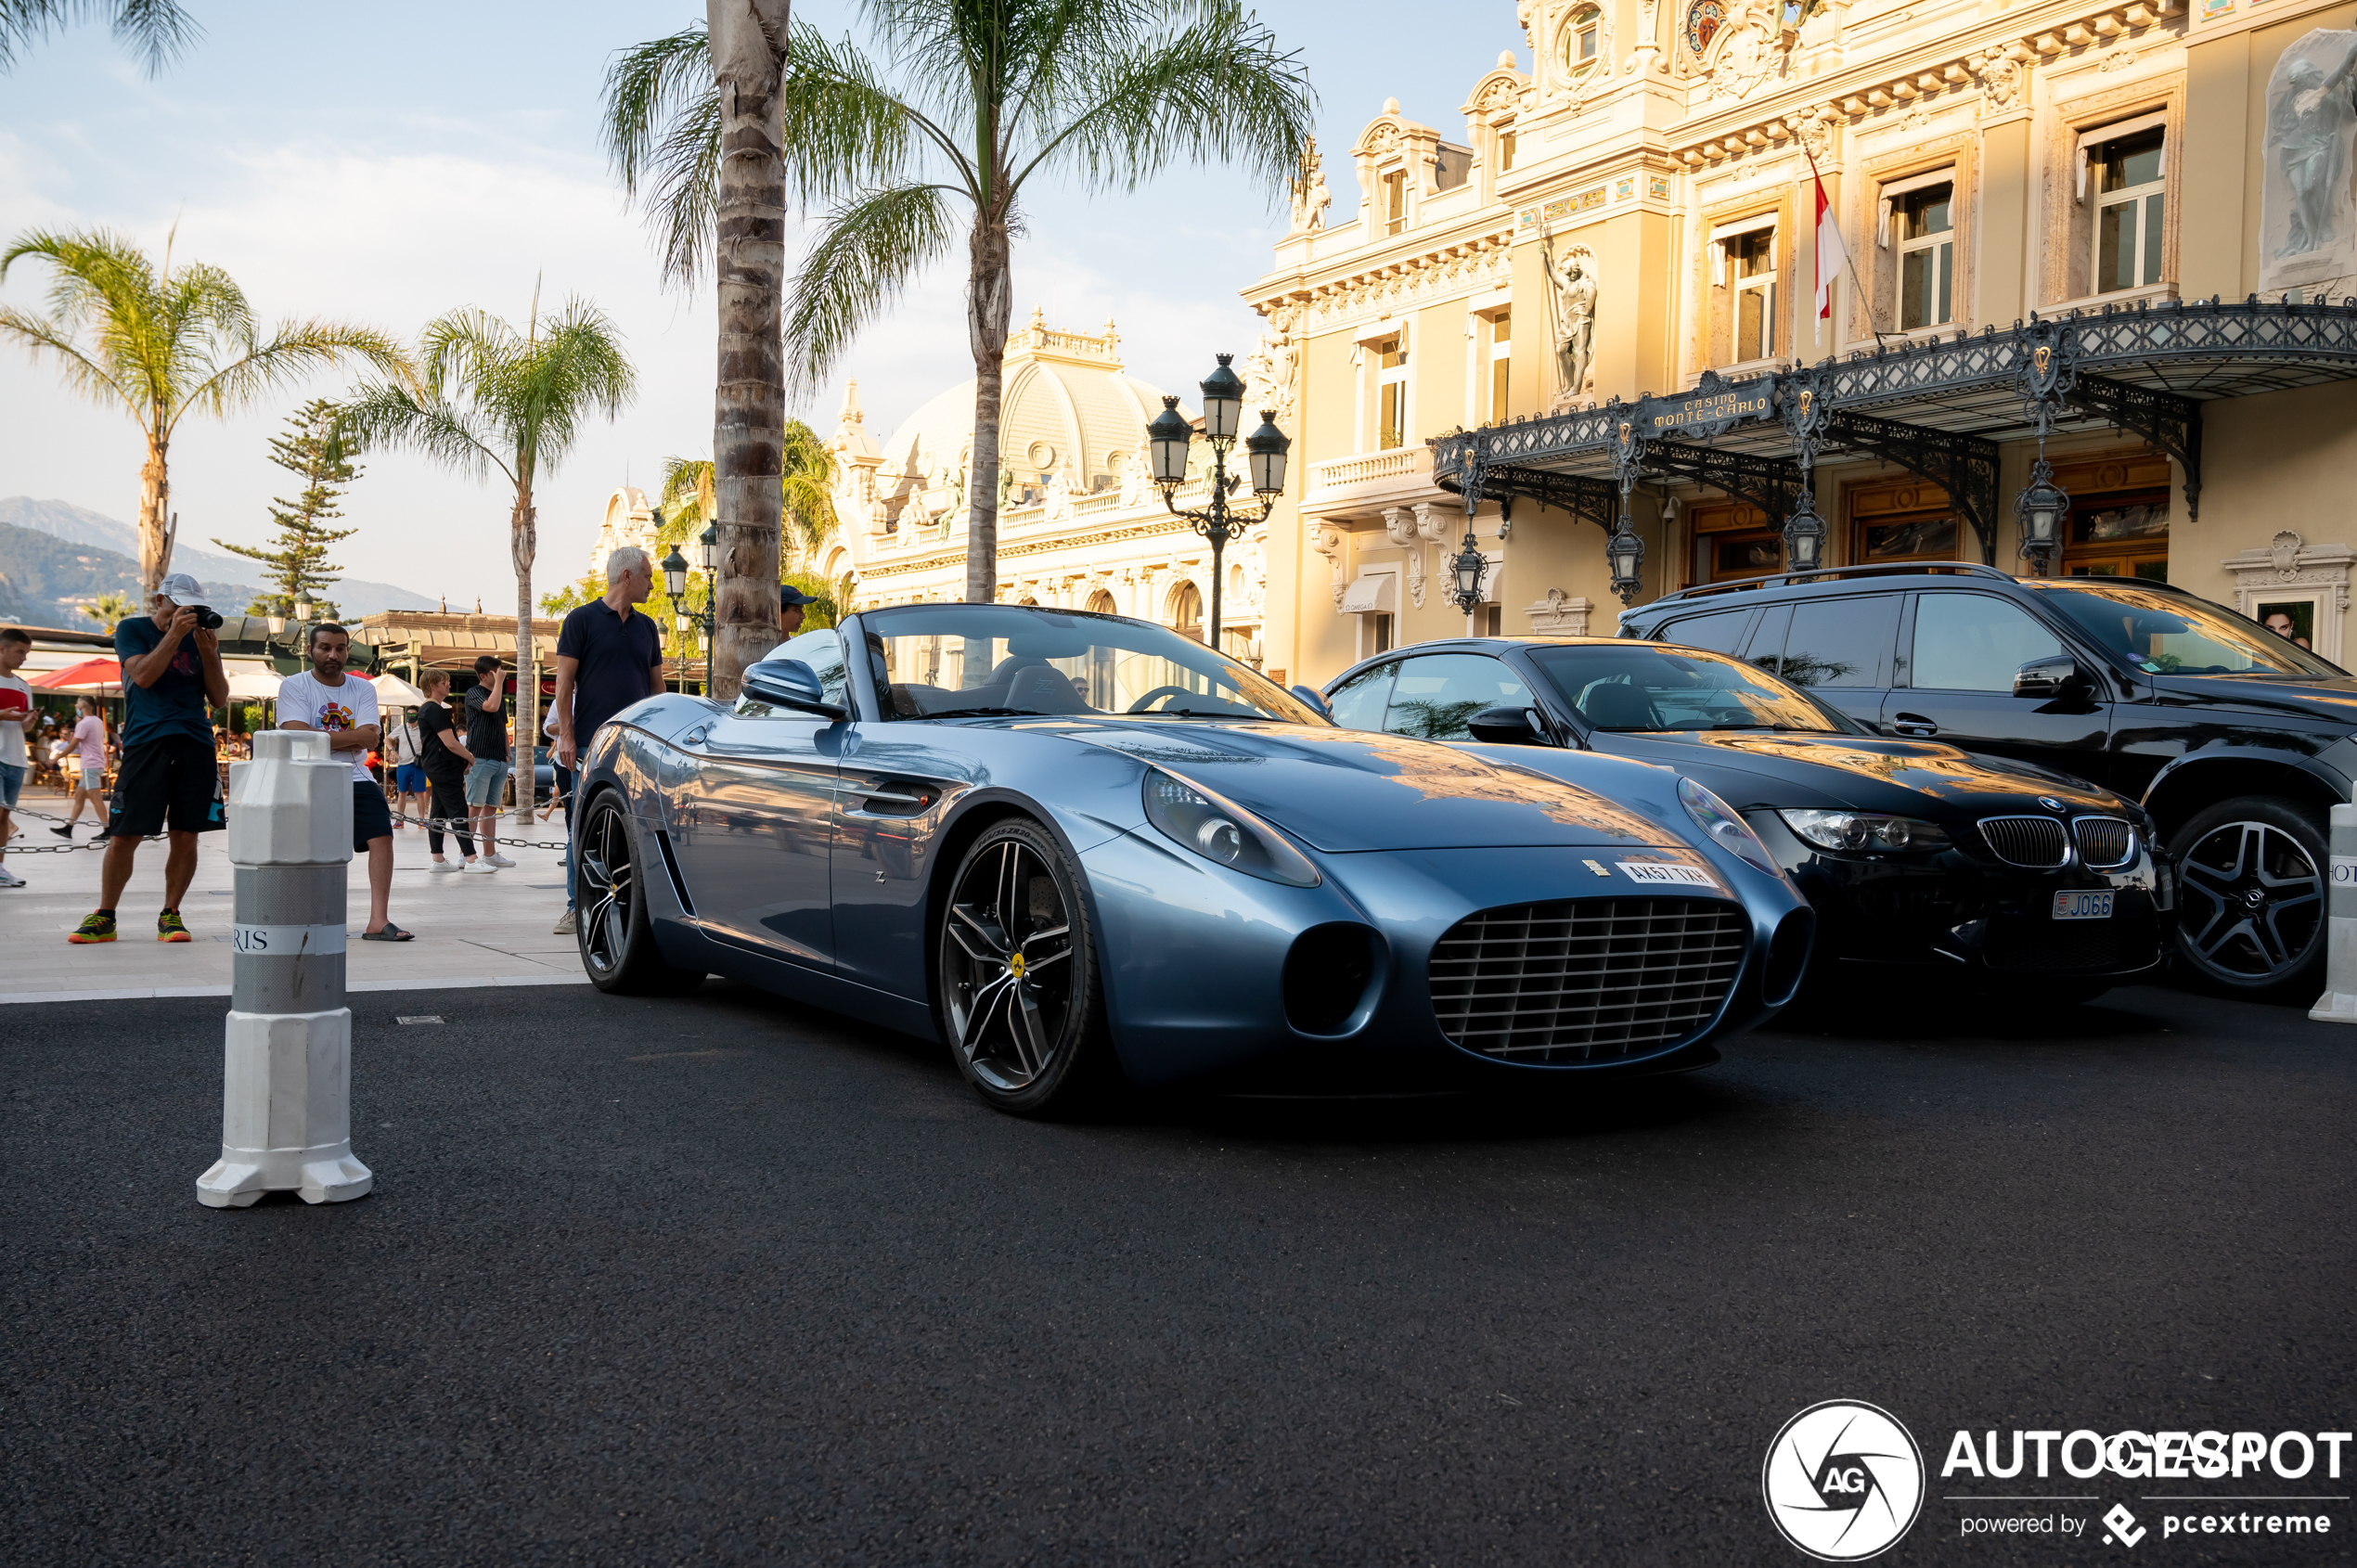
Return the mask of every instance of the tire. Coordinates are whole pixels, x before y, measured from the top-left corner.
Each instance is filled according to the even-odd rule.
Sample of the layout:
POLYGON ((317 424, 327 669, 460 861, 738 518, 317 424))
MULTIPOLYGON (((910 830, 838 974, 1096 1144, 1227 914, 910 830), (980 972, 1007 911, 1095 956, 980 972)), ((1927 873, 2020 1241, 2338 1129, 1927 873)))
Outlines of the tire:
POLYGON ((679 996, 698 988, 705 975, 675 968, 664 960, 656 942, 636 873, 640 867, 634 827, 619 794, 609 790, 590 804, 578 839, 576 880, 581 895, 575 939, 586 973, 598 989, 612 994, 636 996, 679 996))
POLYGON ((2171 836, 2170 848, 2178 862, 2177 953, 2193 971, 2218 987, 2246 995, 2314 987, 2320 983, 2326 952, 2326 894, 2330 864, 2323 814, 2281 797, 2248 797, 2217 803, 2190 818, 2171 836))
POLYGON ((1099 1109, 1123 1086, 1107 1027, 1092 930, 1075 871, 1054 837, 1030 819, 1011 818, 987 828, 966 851, 956 868, 934 931, 937 1020, 960 1071, 981 1098, 996 1109, 1025 1117, 1062 1116, 1099 1109))

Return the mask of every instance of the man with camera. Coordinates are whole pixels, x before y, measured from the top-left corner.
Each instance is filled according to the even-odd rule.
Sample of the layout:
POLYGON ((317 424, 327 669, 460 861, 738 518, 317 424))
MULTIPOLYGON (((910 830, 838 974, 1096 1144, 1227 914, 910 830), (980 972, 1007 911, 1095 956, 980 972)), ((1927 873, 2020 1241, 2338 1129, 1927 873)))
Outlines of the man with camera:
POLYGON ((130 878, 142 837, 169 829, 164 903, 158 919, 158 941, 189 942, 178 907, 197 868, 197 834, 223 825, 213 818, 218 777, 207 703, 226 708, 229 688, 215 634, 223 618, 210 608, 195 578, 175 572, 163 578, 149 601, 149 614, 123 620, 114 631, 127 706, 114 808, 106 828, 100 906, 68 938, 74 944, 112 942, 116 937, 115 906, 130 878))

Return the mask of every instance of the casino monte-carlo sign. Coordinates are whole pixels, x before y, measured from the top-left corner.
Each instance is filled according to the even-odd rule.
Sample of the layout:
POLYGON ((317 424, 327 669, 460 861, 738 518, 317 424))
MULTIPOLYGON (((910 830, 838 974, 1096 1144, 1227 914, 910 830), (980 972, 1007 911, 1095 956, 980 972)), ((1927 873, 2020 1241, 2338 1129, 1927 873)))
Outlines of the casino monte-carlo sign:
POLYGON ((1715 375, 1707 371, 1694 392, 1684 396, 1645 399, 1644 426, 1650 435, 1710 435, 1722 433, 1740 421, 1770 418, 1774 416, 1774 378, 1764 376, 1733 383, 1721 382, 1715 375))

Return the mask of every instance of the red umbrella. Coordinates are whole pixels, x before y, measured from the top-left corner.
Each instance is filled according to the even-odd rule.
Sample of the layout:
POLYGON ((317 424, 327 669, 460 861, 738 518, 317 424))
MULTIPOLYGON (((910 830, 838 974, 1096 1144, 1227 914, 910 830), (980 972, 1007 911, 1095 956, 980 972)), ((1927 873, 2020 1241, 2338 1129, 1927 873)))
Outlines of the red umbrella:
POLYGON ((58 691, 119 691, 122 684, 122 674, 119 662, 111 658, 97 658, 43 675, 27 682, 28 687, 37 689, 58 691))

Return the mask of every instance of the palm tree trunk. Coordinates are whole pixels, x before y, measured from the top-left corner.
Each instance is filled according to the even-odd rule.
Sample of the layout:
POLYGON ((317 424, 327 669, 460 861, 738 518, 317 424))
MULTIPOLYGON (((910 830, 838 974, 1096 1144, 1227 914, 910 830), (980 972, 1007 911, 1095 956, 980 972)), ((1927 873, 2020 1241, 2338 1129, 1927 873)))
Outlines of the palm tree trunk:
POLYGON ((965 599, 969 602, 992 602, 996 594, 996 542, 998 515, 999 444, 1004 353, 1010 319, 1011 282, 1009 231, 1004 217, 985 212, 976 218, 970 247, 969 314, 970 341, 977 382, 972 463, 968 487, 969 539, 965 599))
POLYGON ((511 515, 511 550, 517 581, 516 679, 511 708, 516 727, 516 741, 509 757, 516 788, 516 824, 521 830, 532 827, 535 773, 534 747, 539 737, 538 686, 532 625, 532 572, 536 554, 536 512, 529 485, 519 485, 511 515))
POLYGON ((712 696, 732 701, 743 669, 776 645, 784 400, 781 339, 785 182, 780 147, 782 65, 790 0, 707 0, 707 24, 722 116, 715 251, 718 316, 715 446, 717 557, 715 583, 712 696))
POLYGON ((143 599, 153 597, 161 581, 169 570, 170 544, 168 533, 169 497, 168 439, 148 435, 148 456, 142 469, 142 489, 138 523, 138 535, 143 599))

